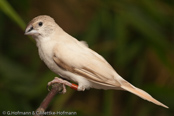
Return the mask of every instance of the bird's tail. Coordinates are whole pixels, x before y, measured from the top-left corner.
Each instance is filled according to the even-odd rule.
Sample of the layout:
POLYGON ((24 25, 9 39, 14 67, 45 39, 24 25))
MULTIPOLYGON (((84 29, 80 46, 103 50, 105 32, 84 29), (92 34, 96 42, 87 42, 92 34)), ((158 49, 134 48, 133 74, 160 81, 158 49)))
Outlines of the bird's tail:
POLYGON ((121 84, 121 88, 124 90, 128 91, 144 99, 153 103, 157 105, 159 105, 163 107, 167 108, 169 107, 165 105, 155 99, 150 95, 146 92, 132 85, 128 82, 124 80, 122 80, 121 84))

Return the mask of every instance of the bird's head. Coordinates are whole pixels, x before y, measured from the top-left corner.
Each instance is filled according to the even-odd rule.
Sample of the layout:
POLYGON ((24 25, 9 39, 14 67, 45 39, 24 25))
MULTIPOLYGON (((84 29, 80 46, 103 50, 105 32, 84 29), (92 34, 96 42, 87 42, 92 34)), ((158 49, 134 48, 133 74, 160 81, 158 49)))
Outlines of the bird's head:
POLYGON ((38 16, 31 20, 26 28, 25 33, 25 35, 30 35, 34 37, 34 38, 45 37, 49 36, 53 31, 56 25, 57 25, 54 20, 54 19, 49 16, 45 15, 42 15, 38 16))

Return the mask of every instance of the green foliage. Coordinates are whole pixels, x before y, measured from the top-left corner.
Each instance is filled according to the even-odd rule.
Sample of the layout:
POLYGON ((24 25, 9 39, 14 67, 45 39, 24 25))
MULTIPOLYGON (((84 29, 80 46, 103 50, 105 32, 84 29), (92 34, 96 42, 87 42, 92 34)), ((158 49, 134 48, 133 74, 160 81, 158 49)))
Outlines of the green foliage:
POLYGON ((161 115, 166 116, 172 116, 174 107, 174 91, 173 93, 174 85, 174 64, 173 60, 174 56, 173 52, 174 34, 174 24, 173 20, 174 14, 173 7, 173 3, 169 1, 155 0, 143 0, 139 1, 133 0, 121 0, 117 1, 111 0, 106 1, 102 0, 92 1, 93 0, 71 2, 67 0, 61 1, 51 0, 53 1, 43 1, 39 0, 35 1, 24 0, 12 1, 0 0, 0 104, 1 102, 0 111, 34 111, 39 105, 47 93, 46 86, 48 81, 52 80, 56 75, 51 72, 40 60, 35 46, 24 34, 24 30, 27 25, 23 22, 27 22, 39 14, 53 14, 59 17, 59 25, 63 25, 62 29, 66 27, 64 19, 68 18, 72 21, 76 19, 73 23, 77 23, 75 27, 69 26, 72 30, 79 28, 78 31, 69 32, 78 39, 87 41, 90 47, 105 57, 110 64, 116 69, 119 74, 134 85, 145 90, 161 102, 169 106, 170 109, 165 109, 147 102, 127 92, 108 90, 110 91, 97 90, 93 90, 82 92, 76 92, 68 88, 68 92, 64 95, 59 95, 54 99, 49 108, 52 111, 77 111, 77 115, 98 115, 109 116, 113 115, 130 116, 157 116, 161 115), (85 28, 81 27, 78 19, 80 19, 85 28))
POLYGON ((26 26, 24 22, 20 17, 11 6, 6 0, 1 0, 0 3, 0 7, 3 12, 11 18, 14 22, 18 24, 20 28, 24 30, 24 29, 26 26))

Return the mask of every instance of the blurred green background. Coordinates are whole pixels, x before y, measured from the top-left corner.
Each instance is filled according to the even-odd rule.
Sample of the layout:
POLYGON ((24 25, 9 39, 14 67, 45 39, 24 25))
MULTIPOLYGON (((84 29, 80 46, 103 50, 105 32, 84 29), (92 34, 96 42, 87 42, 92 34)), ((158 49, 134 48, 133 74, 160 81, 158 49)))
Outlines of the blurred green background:
POLYGON ((49 15, 54 18, 59 25, 67 32, 79 40, 86 40, 90 48, 91 48, 103 56, 114 68, 122 77, 130 82, 134 85, 146 91, 158 100, 167 105, 171 109, 166 109, 146 101, 128 92, 122 91, 106 90, 108 91, 91 89, 83 92, 78 92, 69 88, 68 89, 65 95, 60 94, 56 96, 48 107, 48 111, 73 111, 82 116, 94 116, 98 115, 103 116, 174 116, 174 1, 170 0, 113 0, 56 0, 0 0, 0 111, 27 111, 34 111, 40 104, 48 92, 46 88, 47 82, 51 81, 56 75, 49 70, 43 62, 39 59, 37 48, 33 39, 24 35, 24 31, 27 23, 33 18, 39 15, 44 14, 49 15))

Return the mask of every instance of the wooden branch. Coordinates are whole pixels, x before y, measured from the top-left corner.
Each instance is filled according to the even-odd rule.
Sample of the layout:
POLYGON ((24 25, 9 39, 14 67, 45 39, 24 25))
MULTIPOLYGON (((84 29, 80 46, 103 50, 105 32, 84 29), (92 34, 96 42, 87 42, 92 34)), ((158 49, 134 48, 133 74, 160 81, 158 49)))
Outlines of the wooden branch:
POLYGON ((51 90, 42 102, 38 109, 35 111, 35 115, 33 116, 43 116, 44 113, 49 104, 56 94, 63 90, 63 86, 65 86, 61 83, 57 83, 52 85, 52 89, 51 90))

